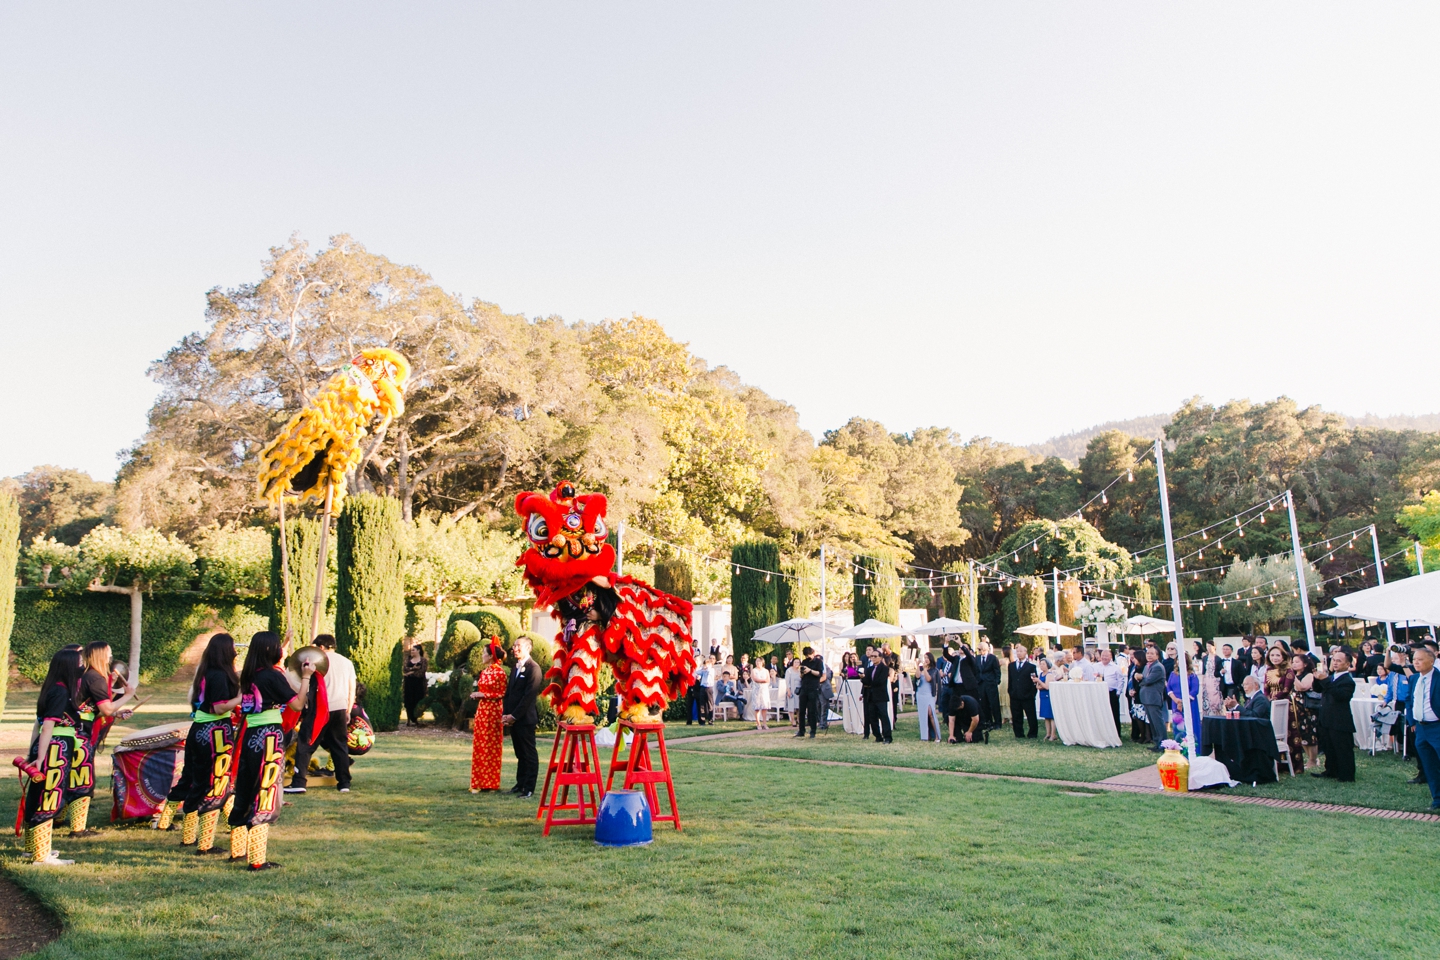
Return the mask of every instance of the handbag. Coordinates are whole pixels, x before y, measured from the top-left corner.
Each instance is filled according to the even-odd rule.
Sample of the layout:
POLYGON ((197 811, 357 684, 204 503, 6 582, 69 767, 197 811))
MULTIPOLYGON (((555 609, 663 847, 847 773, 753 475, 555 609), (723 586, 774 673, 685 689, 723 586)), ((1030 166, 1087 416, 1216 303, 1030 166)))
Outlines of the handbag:
POLYGON ((1323 694, 1312 690, 1304 692, 1303 697, 1303 705, 1307 708, 1318 712, 1321 708, 1323 703, 1323 694))

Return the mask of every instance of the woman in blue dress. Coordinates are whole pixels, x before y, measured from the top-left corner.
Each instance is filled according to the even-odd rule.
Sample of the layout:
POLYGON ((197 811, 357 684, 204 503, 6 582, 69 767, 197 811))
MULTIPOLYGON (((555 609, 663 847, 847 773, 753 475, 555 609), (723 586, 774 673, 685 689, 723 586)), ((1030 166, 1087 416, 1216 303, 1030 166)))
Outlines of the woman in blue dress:
MULTIPOLYGON (((1192 669, 1188 672, 1190 708, 1190 717, 1195 727, 1194 736, 1197 753, 1204 753, 1201 749, 1202 717, 1199 706, 1200 681, 1194 670, 1196 664, 1193 660, 1188 664, 1192 669)), ((1183 738, 1183 710, 1180 692, 1182 688, 1179 669, 1169 675, 1166 685, 1173 713, 1181 721, 1176 724, 1175 738, 1178 740, 1183 738)))
POLYGON ((1042 658, 1039 662, 1034 680, 1038 693, 1038 716, 1045 721, 1047 741, 1056 741, 1053 713, 1050 700, 1049 685, 1051 665, 1048 660, 1042 658))

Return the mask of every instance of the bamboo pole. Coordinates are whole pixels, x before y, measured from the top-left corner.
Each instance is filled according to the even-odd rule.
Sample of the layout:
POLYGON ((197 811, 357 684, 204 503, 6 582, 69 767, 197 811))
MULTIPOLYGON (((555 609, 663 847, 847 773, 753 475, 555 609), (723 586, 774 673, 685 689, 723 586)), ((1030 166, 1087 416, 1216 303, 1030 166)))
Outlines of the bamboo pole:
POLYGON ((327 487, 320 534, 314 602, 311 613, 310 631, 308 642, 312 643, 318 634, 320 618, 324 602, 325 578, 327 567, 329 530, 333 504, 333 483, 327 482, 327 487))

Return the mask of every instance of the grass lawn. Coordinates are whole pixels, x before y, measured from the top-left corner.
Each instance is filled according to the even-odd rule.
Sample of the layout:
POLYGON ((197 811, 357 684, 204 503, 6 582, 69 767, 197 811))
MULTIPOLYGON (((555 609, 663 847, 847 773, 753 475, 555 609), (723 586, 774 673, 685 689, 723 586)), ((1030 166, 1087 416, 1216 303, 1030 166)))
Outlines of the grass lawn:
MULTIPOLYGON (((601 850, 582 827, 540 836, 532 801, 468 793, 468 741, 463 735, 391 734, 356 765, 355 794, 319 790, 295 799, 272 834, 272 856, 286 867, 256 876, 180 849, 177 835, 116 828, 86 842, 57 837, 57 848, 80 862, 67 869, 22 867, 17 839, 2 846, 6 872, 58 911, 67 926, 63 938, 36 956, 45 958, 456 957, 714 958, 1009 957, 1429 958, 1440 917, 1432 873, 1440 842, 1436 826, 1127 794, 1070 797, 1063 788, 730 758, 689 750, 672 755, 686 826, 682 834, 663 828, 650 848, 601 850), (1199 868, 1170 866, 1182 849, 1199 868)), ((0 809, 14 809, 17 781, 0 780, 0 809)))

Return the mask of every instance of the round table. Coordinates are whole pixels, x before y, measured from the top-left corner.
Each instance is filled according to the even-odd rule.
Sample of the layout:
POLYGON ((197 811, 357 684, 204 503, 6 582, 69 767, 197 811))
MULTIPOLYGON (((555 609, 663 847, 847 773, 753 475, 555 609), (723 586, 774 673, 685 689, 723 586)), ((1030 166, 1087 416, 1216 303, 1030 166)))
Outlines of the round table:
POLYGON ((1386 744, 1376 742, 1372 714, 1384 702, 1378 698, 1356 696, 1349 702, 1355 727, 1354 740, 1356 748, 1369 751, 1373 748, 1384 748, 1386 744))
POLYGON ((1245 783, 1271 783, 1276 781, 1275 766, 1280 756, 1273 726, 1269 720, 1249 718, 1205 717, 1202 724, 1202 740, 1206 754, 1212 754, 1224 764, 1232 779, 1245 783))
POLYGON ((1099 748, 1118 747, 1122 745, 1110 708, 1108 689, 1104 681, 1064 681, 1052 683, 1049 688, 1051 709, 1060 738, 1066 745, 1083 745, 1099 748))

